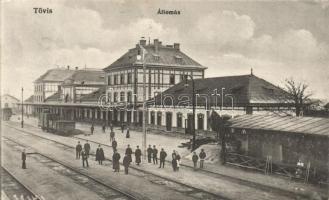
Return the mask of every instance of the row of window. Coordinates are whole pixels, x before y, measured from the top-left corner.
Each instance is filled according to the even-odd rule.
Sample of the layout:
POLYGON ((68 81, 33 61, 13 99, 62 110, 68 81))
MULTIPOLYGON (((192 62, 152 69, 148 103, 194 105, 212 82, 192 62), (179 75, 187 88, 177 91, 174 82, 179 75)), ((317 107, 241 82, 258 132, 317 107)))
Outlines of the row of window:
MULTIPOLYGON (((113 75, 109 75, 107 81, 107 85, 114 85, 125 84, 125 74, 115 74, 113 75), (113 76, 113 80, 112 82, 112 78, 113 76)), ((126 84, 132 84, 132 73, 127 73, 127 79, 126 84)))
MULTIPOLYGON (((150 114, 150 124, 155 125, 155 118, 157 123, 157 125, 161 126, 162 124, 162 112, 160 112, 160 111, 156 113, 153 111, 150 114)), ((199 113, 197 116, 197 127, 195 127, 199 130, 203 130, 204 128, 204 114, 199 113)), ((176 116, 176 124, 177 128, 183 128, 183 114, 181 113, 177 113, 176 116)), ((167 121, 168 120, 172 120, 171 113, 166 113, 167 115, 169 114, 170 116, 171 117, 166 116, 166 121, 166 123, 170 123, 170 124, 172 123, 167 121)), ((190 120, 192 119, 191 115, 188 115, 188 119, 190 120)), ((185 122, 188 123, 184 126, 188 127, 189 126, 188 122, 185 122)))
POLYGON ((132 101, 132 92, 128 91, 130 92, 125 93, 127 92, 113 92, 113 96, 112 98, 112 93, 108 93, 108 101, 111 102, 126 102, 124 101, 131 103, 132 101))
MULTIPOLYGON (((120 74, 108 75, 107 81, 107 85, 116 85, 131 84, 133 83, 132 78, 132 73, 127 73, 127 81, 125 81, 125 74, 120 74), (113 81, 112 79, 113 77, 113 81)), ((174 74, 170 74, 169 77, 168 83, 173 85, 177 83, 177 82, 175 79, 176 75, 174 74)), ((154 75, 154 83, 160 84, 160 74, 159 72, 157 77, 155 73, 154 75)), ((178 83, 184 80, 185 76, 184 74, 180 74, 178 83)), ((151 76, 149 76, 148 81, 151 82, 151 76)))

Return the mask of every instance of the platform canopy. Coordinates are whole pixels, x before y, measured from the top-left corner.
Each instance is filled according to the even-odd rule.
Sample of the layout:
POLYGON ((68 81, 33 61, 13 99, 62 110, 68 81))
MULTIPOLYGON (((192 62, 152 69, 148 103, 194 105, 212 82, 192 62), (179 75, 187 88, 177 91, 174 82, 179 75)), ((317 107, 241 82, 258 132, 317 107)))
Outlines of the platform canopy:
POLYGON ((329 118, 307 117, 284 116, 270 115, 242 115, 229 120, 231 123, 230 127, 235 128, 248 129, 269 130, 271 131, 286 132, 308 134, 316 135, 329 136, 329 118))

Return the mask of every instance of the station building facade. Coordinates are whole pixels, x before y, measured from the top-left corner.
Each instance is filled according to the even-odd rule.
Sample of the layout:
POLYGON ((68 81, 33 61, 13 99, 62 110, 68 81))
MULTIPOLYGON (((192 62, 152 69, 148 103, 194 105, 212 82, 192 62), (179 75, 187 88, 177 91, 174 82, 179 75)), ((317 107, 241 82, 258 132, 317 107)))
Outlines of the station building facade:
POLYGON ((175 43, 172 45, 164 45, 158 39, 154 39, 153 43, 148 43, 142 38, 135 47, 131 49, 109 66, 104 69, 106 77, 106 94, 107 102, 111 105, 111 109, 109 109, 109 117, 113 123, 122 122, 141 124, 143 115, 141 109, 143 102, 143 66, 145 67, 146 81, 146 99, 150 99, 182 81, 185 75, 189 75, 196 79, 203 79, 206 67, 203 66, 182 52, 179 43, 175 43), (126 108, 134 108, 132 109, 119 109, 124 103, 126 108), (143 56, 142 60, 137 58, 143 56))

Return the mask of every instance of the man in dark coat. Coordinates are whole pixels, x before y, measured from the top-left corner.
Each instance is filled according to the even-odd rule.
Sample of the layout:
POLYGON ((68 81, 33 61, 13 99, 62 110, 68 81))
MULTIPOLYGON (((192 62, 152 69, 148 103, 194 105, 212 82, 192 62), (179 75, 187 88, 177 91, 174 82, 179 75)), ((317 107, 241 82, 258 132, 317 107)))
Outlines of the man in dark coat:
POLYGON ((199 158, 198 157, 195 151, 194 153, 193 151, 192 162, 193 160, 194 170, 196 170, 197 166, 197 162, 199 158))
POLYGON ((96 151, 96 161, 98 161, 101 166, 104 159, 105 159, 104 152, 100 145, 99 145, 96 151))
POLYGON ((91 129, 91 134, 93 134, 94 130, 94 125, 92 123, 91 127, 90 131, 91 129))
POLYGON ((177 163, 176 154, 173 153, 172 156, 172 165, 173 171, 177 171, 177 163))
POLYGON ((161 165, 163 169, 165 164, 165 159, 167 155, 167 153, 165 152, 163 148, 162 148, 160 152, 160 167, 158 168, 161 168, 161 165))
POLYGON ((200 161, 200 168, 204 168, 204 161, 206 157, 206 152, 205 154, 204 149, 201 149, 201 151, 199 155, 200 161))
POLYGON ((129 143, 126 149, 125 153, 129 158, 130 162, 132 162, 132 152, 133 154, 132 148, 131 150, 129 143))
POLYGON ((106 127, 105 122, 102 126, 102 130, 104 134, 105 133, 106 127))
POLYGON ((126 133, 126 138, 130 138, 130 133, 129 128, 127 128, 126 133))
POLYGON ((90 148, 90 144, 88 143, 88 139, 84 145, 85 154, 86 154, 88 158, 89 156, 90 148))
POLYGON ((80 159, 81 151, 82 151, 82 147, 80 143, 80 141, 78 141, 78 144, 76 146, 76 159, 80 159))
POLYGON ((117 142, 114 137, 112 143, 113 152, 117 150, 117 142))
POLYGON ((137 144, 137 149, 135 151, 135 161, 138 166, 141 162, 141 157, 142 153, 141 150, 140 150, 138 145, 137 144))
POLYGON ((148 163, 151 163, 151 159, 153 151, 151 147, 151 145, 149 145, 149 147, 147 149, 147 153, 148 163))
POLYGON ((158 160, 157 153, 158 155, 158 150, 157 150, 155 145, 153 145, 152 156, 153 154, 153 164, 158 164, 158 160))
POLYGON ((112 157, 113 166, 114 172, 119 172, 120 167, 120 163, 119 162, 121 157, 119 153, 116 151, 115 151, 112 157))
POLYGON ((123 134, 124 132, 124 123, 121 124, 121 130, 123 134))
POLYGON ((114 141, 113 140, 115 136, 115 132, 112 130, 111 129, 110 136, 110 141, 114 141))
POLYGON ((26 169, 26 157, 25 148, 22 153, 22 169, 26 169))
POLYGON ((85 150, 84 149, 81 153, 83 167, 85 167, 85 162, 86 164, 86 166, 89 167, 88 158, 88 156, 85 150))
POLYGON ((123 161, 123 163, 125 170, 125 174, 128 174, 129 164, 130 166, 130 160, 129 155, 125 154, 123 161))

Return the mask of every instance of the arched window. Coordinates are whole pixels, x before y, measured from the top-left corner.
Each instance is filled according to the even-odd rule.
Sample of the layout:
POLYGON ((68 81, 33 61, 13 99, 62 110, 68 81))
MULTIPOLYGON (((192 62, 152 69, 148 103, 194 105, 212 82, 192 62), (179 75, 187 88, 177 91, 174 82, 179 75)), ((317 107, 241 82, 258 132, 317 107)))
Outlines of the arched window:
POLYGON ((183 122, 182 119, 183 121, 182 117, 183 119, 182 113, 177 113, 177 128, 182 128, 182 124, 183 122))
POLYGON ((157 125, 161 126, 162 124, 162 114, 163 113, 159 112, 157 114, 157 125))
POLYGON ((132 101, 132 92, 127 92, 127 102, 131 103, 132 101))
POLYGON ((197 116, 198 120, 197 119, 198 123, 198 130, 203 130, 204 128, 204 114, 199 113, 197 116))

